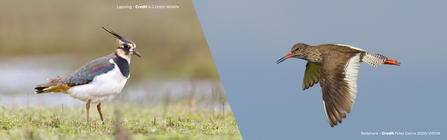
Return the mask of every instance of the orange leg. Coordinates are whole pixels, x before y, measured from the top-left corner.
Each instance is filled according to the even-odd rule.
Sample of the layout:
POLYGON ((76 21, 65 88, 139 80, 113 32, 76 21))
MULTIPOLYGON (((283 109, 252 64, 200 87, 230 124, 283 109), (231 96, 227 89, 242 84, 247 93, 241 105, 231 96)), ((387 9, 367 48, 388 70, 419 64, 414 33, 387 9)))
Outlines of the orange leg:
POLYGON ((388 59, 388 60, 384 62, 384 64, 395 65, 400 66, 400 62, 395 61, 397 60, 392 59, 388 59))
POLYGON ((103 125, 104 123, 104 122, 101 110, 101 104, 100 102, 97 106, 98 111, 102 122, 103 125))
POLYGON ((86 104, 86 112, 87 118, 87 122, 89 122, 89 111, 91 99, 90 98, 86 104))

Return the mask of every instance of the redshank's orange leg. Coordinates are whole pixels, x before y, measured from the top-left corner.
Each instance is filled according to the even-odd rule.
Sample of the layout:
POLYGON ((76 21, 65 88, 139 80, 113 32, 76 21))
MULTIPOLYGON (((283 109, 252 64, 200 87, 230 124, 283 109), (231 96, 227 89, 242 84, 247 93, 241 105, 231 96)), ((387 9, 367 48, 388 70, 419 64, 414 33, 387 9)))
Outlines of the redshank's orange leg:
POLYGON ((97 106, 98 111, 102 122, 103 125, 104 123, 103 118, 101 110, 101 104, 100 102, 97 106))
POLYGON ((388 59, 388 60, 384 62, 384 64, 395 65, 400 66, 400 62, 395 61, 397 60, 392 59, 388 59))
POLYGON ((89 122, 89 111, 91 99, 89 99, 86 104, 86 110, 87 118, 87 122, 89 122))

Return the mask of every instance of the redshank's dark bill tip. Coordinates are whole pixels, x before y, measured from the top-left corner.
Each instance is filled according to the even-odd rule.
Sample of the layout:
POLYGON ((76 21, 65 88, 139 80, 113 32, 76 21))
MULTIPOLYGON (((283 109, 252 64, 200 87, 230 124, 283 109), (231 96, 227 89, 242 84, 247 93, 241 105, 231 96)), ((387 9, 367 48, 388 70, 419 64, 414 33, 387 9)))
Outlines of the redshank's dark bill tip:
POLYGON ((277 61, 275 62, 278 64, 293 56, 293 55, 294 54, 290 53, 285 56, 281 58, 277 61))
POLYGON ((284 57, 283 57, 281 58, 277 61, 276 60, 276 64, 278 64, 284 61, 285 60, 287 59, 284 57))

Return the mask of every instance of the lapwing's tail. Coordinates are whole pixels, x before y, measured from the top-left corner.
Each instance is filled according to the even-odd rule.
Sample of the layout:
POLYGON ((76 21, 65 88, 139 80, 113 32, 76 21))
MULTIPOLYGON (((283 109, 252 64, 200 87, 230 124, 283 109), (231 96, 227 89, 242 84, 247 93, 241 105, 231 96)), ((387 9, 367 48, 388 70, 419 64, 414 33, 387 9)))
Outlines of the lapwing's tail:
MULTIPOLYGON (((39 94, 41 93, 58 92, 64 92, 64 90, 62 89, 69 87, 64 84, 60 85, 57 84, 63 79, 59 76, 53 79, 48 78, 49 82, 44 84, 36 85, 35 89, 35 93, 39 94)), ((66 88, 65 92, 67 90, 66 88)))

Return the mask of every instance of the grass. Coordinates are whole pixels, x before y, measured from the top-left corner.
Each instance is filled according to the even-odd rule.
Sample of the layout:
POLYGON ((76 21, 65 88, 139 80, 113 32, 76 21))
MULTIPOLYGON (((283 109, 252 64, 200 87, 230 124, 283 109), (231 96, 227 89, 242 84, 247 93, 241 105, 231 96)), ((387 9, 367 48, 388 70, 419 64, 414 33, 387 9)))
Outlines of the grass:
POLYGON ((50 108, 38 106, 26 107, 16 107, 12 108, 5 106, 1 106, 0 111, 0 137, 3 139, 128 139, 126 138, 135 139, 242 139, 240 134, 234 117, 231 111, 215 111, 215 109, 209 109, 189 107, 183 103, 174 103, 167 106, 145 107, 123 103, 116 102, 113 104, 102 104, 102 111, 105 121, 105 125, 102 125, 96 108, 93 104, 90 109, 90 122, 86 124, 85 106, 63 107, 50 107, 50 108))

